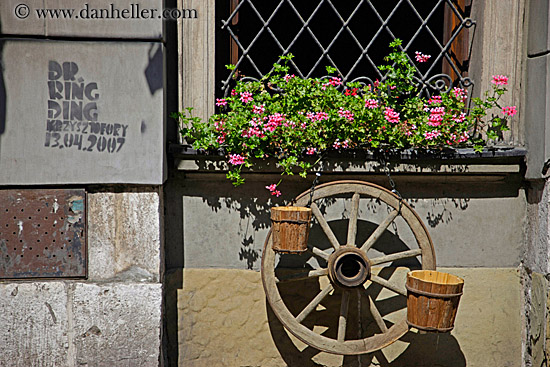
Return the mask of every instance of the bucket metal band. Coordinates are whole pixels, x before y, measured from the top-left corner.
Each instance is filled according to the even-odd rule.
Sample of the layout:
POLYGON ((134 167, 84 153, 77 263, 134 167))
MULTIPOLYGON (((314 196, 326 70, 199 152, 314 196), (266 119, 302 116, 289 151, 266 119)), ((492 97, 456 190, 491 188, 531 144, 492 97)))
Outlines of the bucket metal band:
POLYGON ((436 298, 450 298, 462 296, 463 292, 451 294, 446 294, 427 292, 429 291, 424 291, 412 288, 410 286, 406 284, 405 286, 407 290, 407 291, 429 297, 436 298))
POLYGON ((310 223, 310 221, 300 220, 285 219, 277 220, 271 219, 274 221, 272 222, 283 223, 287 223, 302 224, 306 224, 310 223))

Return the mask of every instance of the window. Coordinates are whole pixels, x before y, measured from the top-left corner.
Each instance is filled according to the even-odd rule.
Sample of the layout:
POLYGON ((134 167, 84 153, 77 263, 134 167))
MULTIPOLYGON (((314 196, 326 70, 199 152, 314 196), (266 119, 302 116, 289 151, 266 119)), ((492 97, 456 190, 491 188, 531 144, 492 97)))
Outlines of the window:
POLYGON ((216 95, 226 95, 231 88, 233 74, 223 66, 230 63, 237 65, 238 77, 258 79, 269 71, 280 55, 291 53, 295 55, 292 67, 294 73, 303 77, 318 77, 326 74, 325 66, 329 65, 337 68, 344 82, 359 81, 369 84, 384 76, 376 67, 383 64, 383 58, 389 51, 389 43, 395 38, 403 39, 403 48, 412 57, 417 50, 433 56, 428 63, 417 65, 417 78, 422 87, 429 93, 456 85, 469 88, 471 81, 467 78, 469 41, 469 30, 476 24, 469 18, 471 0, 447 0, 415 1, 411 0, 387 1, 353 0, 342 1, 334 0, 232 0, 218 2, 216 9, 217 26, 216 45, 216 95))

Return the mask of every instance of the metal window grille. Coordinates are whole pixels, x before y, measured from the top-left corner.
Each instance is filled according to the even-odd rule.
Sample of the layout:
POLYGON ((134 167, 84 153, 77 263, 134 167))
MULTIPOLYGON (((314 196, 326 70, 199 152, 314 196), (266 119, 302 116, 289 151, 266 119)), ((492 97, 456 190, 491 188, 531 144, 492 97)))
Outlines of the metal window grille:
POLYGON ((291 53, 296 56, 291 62, 292 72, 302 77, 321 77, 326 74, 325 66, 331 66, 337 69, 344 82, 358 82, 371 85, 375 79, 384 80, 384 75, 377 66, 384 64, 383 58, 389 51, 389 43, 397 37, 403 40, 402 50, 406 52, 416 69, 415 78, 421 90, 428 95, 442 91, 448 91, 454 86, 472 89, 473 83, 467 75, 470 44, 476 22, 470 18, 471 0, 399 0, 395 1, 345 0, 280 0, 276 1, 256 0, 230 0, 230 5, 222 19, 216 54, 226 58, 220 64, 232 63, 237 66, 235 71, 219 70, 217 79, 221 79, 221 94, 226 96, 232 87, 234 77, 257 80, 269 72, 279 56, 291 53), (428 62, 420 64, 413 59, 415 50, 432 55, 428 62))

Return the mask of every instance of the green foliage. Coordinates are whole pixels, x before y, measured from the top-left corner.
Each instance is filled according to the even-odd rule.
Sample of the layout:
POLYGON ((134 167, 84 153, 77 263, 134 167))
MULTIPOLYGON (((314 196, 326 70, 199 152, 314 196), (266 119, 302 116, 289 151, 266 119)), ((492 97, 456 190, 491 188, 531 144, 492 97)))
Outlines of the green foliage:
MULTIPOLYGON (((242 184, 241 169, 252 165, 254 159, 276 158, 282 173, 288 175, 299 173, 303 178, 327 149, 361 148, 433 148, 473 146, 476 151, 482 151, 488 140, 498 139, 507 128, 507 116, 488 115, 488 110, 501 107, 498 102, 506 90, 505 83, 494 83, 492 90, 484 93, 483 98, 473 98, 470 110, 466 104, 466 91, 456 88, 428 99, 420 96, 414 77, 416 70, 405 53, 400 50, 401 40, 396 40, 390 44, 392 51, 385 59, 386 63, 378 68, 386 73, 385 79, 366 86, 358 83, 349 83, 344 86, 333 67, 325 68, 330 76, 326 78, 301 78, 289 74, 289 63, 293 55, 282 56, 271 72, 258 81, 246 82, 238 81, 230 96, 216 101, 220 111, 204 122, 192 115, 192 109, 172 115, 185 126, 180 133, 198 149, 210 150, 224 148, 231 168, 227 176, 236 185, 242 184)), ((234 70, 236 66, 228 65, 227 69, 234 70)))

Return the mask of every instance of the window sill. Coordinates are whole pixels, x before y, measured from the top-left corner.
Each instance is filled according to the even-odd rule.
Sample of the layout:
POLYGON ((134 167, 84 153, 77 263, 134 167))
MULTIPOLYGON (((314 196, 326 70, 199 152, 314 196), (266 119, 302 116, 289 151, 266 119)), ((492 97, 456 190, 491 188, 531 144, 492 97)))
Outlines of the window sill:
MULTIPOLYGON (((415 174, 475 175, 485 174, 496 175, 524 174, 527 149, 516 147, 499 147, 486 149, 480 153, 476 153, 472 148, 450 149, 439 151, 422 151, 409 149, 398 152, 394 151, 389 154, 387 159, 392 173, 415 174)), ((320 172, 348 174, 359 173, 383 173, 383 168, 373 152, 366 150, 344 150, 342 151, 330 151, 327 156, 316 168, 320 172)), ((171 144, 169 148, 169 154, 173 158, 175 169, 182 171, 203 173, 207 172, 218 173, 227 171, 229 167, 221 150, 218 154, 210 154, 192 149, 189 145, 171 144)), ((257 173, 261 174, 274 173, 280 173, 274 159, 259 160, 250 170, 243 170, 243 173, 257 173)))

